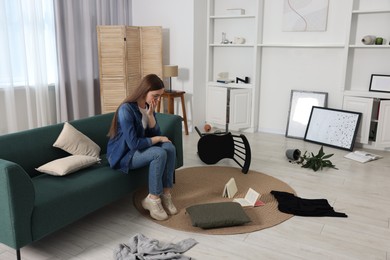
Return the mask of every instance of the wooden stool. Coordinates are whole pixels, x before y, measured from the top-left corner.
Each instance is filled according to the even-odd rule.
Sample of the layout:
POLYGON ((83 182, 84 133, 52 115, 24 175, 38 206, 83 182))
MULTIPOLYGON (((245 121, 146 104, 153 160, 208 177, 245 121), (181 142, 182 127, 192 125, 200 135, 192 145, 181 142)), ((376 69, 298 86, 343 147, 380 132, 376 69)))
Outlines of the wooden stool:
POLYGON ((179 97, 180 97, 181 101, 183 117, 184 124, 185 130, 185 134, 188 135, 188 129, 187 118, 186 113, 184 96, 185 92, 183 91, 174 91, 174 90, 170 92, 164 92, 158 102, 157 107, 157 112, 160 112, 160 106, 162 98, 167 98, 168 102, 168 113, 170 114, 174 114, 174 98, 179 97))

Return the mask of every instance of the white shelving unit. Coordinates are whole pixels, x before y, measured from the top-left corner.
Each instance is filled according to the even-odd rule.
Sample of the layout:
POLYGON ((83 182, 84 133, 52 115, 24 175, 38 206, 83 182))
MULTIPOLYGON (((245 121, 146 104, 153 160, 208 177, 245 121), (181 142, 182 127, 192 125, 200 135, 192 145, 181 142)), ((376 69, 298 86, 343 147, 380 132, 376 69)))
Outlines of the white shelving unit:
MULTIPOLYGON (((298 75, 305 75, 315 88, 328 89, 333 96, 333 106, 363 112, 363 122, 359 134, 358 141, 366 146, 377 149, 386 149, 390 147, 390 93, 370 92, 369 87, 371 74, 390 75, 390 26, 390 0, 350 0, 337 4, 341 10, 330 3, 329 7, 332 12, 328 14, 328 29, 324 32, 285 32, 274 28, 281 28, 281 19, 269 10, 280 11, 284 4, 277 1, 255 0, 208 0, 207 20, 206 121, 214 126, 223 128, 228 120, 231 130, 256 131, 260 128, 272 131, 274 124, 268 114, 275 98, 268 100, 268 96, 277 95, 280 86, 286 88, 300 86, 308 88, 300 79, 298 75), (219 72, 228 72, 231 79, 249 77, 250 84, 223 84, 217 82, 219 72), (364 45, 360 40, 366 35, 374 35, 385 39, 384 45, 364 45), (226 37, 230 42, 236 37, 245 37, 245 44, 222 43, 222 32, 226 33, 226 37), (227 13, 228 8, 242 8, 246 12, 242 15, 232 15, 227 13), (326 76, 317 84, 315 76, 321 68, 326 76), (279 72, 288 74, 288 79, 279 79, 279 72), (334 57, 336 62, 333 66, 329 57, 334 57), (307 69, 307 76, 300 71, 307 69), (258 122, 261 116, 263 126, 258 122), (345 20, 345 24, 337 23, 345 20), (295 70, 298 66, 302 70, 295 70), (337 75, 331 80, 332 75, 337 75), (280 66, 276 65, 279 60, 280 66)), ((286 92, 280 91, 281 99, 286 92)), ((282 103, 279 111, 284 111, 282 103)))
POLYGON ((389 65, 390 55, 390 30, 388 26, 390 22, 390 2, 381 0, 355 0, 353 4, 349 37, 349 43, 347 51, 347 61, 345 86, 343 106, 343 109, 361 112, 363 116, 358 134, 357 141, 365 147, 377 149, 390 149, 390 93, 375 92, 369 91, 369 87, 371 74, 381 74, 390 75, 390 69, 389 65), (366 35, 374 35, 385 39, 384 45, 364 45, 360 40, 366 35))
POLYGON ((259 16, 262 12, 262 0, 244 0, 240 1, 228 0, 208 0, 207 43, 206 94, 206 122, 218 128, 226 128, 226 130, 239 130, 253 132, 257 130, 258 112, 259 80, 260 49, 259 44, 259 40, 261 32, 261 27, 259 23, 259 16), (228 72, 229 79, 236 80, 236 77, 243 79, 249 76, 249 83, 222 83, 216 82, 219 78, 218 74, 222 72, 228 72), (232 8, 240 8, 244 10, 246 14, 234 15, 230 15, 228 9, 232 8), (245 39, 245 43, 242 44, 234 43, 234 37, 241 37, 245 39), (226 38, 230 43, 222 43, 222 33, 226 33, 226 38))

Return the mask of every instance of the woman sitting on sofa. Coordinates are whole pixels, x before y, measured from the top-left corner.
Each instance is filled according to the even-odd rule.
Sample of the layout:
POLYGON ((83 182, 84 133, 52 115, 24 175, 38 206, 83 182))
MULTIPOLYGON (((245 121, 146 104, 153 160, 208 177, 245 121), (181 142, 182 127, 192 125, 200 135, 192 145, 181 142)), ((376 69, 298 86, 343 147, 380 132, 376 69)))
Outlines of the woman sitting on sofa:
POLYGON ((110 164, 111 168, 120 170, 126 173, 131 169, 140 168, 149 165, 149 194, 142 202, 143 209, 149 210, 151 217, 157 220, 163 220, 167 219, 169 215, 177 214, 177 210, 172 201, 171 194, 171 189, 173 185, 173 176, 175 167, 176 149, 169 139, 165 136, 161 136, 160 128, 155 118, 155 108, 157 103, 164 91, 164 83, 156 74, 149 74, 142 79, 137 89, 120 104, 114 115, 112 123, 108 134, 109 138, 107 150, 107 157, 110 164))

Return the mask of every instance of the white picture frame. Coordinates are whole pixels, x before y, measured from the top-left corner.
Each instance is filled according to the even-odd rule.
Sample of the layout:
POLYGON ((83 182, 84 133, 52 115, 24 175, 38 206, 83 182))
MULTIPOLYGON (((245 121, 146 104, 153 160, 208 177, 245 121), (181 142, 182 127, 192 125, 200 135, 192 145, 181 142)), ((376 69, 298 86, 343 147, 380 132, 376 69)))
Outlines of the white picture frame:
POLYGON ((285 136, 298 139, 303 139, 304 137, 307 125, 310 115, 313 106, 327 107, 327 103, 328 93, 326 92, 307 91, 301 90, 291 90, 290 100, 290 104, 287 123, 285 136))

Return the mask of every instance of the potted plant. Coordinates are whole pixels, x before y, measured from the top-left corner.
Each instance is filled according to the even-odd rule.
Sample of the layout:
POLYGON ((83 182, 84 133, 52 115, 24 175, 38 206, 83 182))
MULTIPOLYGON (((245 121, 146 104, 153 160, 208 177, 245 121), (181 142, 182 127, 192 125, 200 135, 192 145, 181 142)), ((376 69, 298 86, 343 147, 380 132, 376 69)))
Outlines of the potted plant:
POLYGON ((310 168, 314 171, 322 170, 325 167, 332 168, 337 170, 336 166, 328 159, 334 155, 335 154, 328 154, 326 155, 323 150, 323 146, 322 145, 317 155, 315 155, 311 152, 312 153, 308 154, 307 151, 298 159, 296 163, 303 165, 300 167, 306 168, 310 168))

